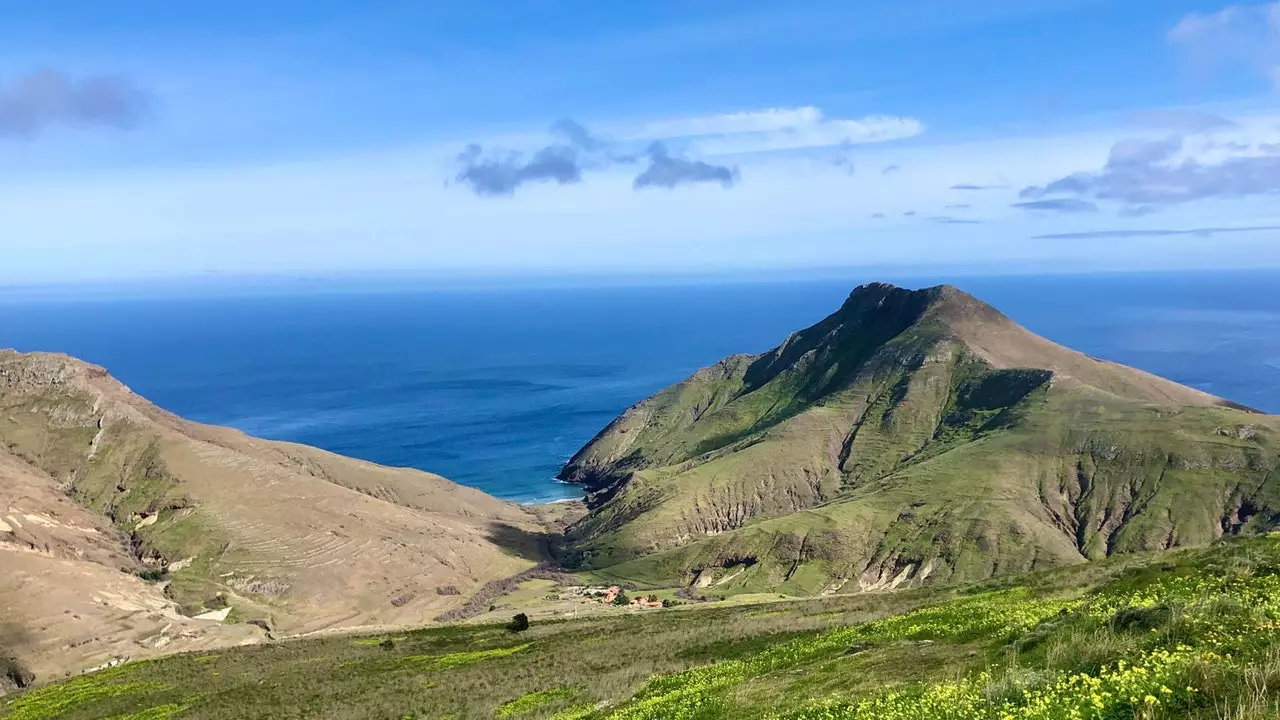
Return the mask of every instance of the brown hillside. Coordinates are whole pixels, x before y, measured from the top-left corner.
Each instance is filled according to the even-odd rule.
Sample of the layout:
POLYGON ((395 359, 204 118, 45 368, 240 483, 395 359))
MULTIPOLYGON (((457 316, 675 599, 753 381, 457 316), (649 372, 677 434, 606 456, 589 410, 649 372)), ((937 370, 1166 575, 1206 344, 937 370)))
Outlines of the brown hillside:
POLYGON ((287 635, 349 626, 421 624, 462 603, 474 588, 532 566, 540 556, 537 519, 519 507, 420 471, 382 467, 304 446, 252 438, 237 431, 187 422, 148 403, 99 368, 64 356, 0 351, 0 520, 0 560, 19 569, 0 584, 0 606, 10 608, 10 644, 43 672, 97 665, 112 656, 134 655, 211 643, 239 642, 263 635, 250 619, 287 635), (225 605, 233 610, 225 623, 184 619, 225 605), (88 602, 93 611, 50 613, 42 596, 68 609, 88 602), (172 577, 148 584, 131 573, 161 574, 168 567, 172 577))

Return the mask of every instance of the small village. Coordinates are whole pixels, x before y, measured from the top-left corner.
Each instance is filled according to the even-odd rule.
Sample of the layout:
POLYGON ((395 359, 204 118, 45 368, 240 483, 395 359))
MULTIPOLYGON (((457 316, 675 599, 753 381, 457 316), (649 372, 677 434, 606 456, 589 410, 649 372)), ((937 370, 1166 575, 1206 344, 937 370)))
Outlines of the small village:
POLYGON ((655 595, 643 596, 629 596, 620 586, 568 586, 563 589, 557 597, 561 600, 578 600, 583 603, 596 603, 624 607, 632 607, 646 609, 669 607, 674 603, 669 600, 659 600, 655 595))

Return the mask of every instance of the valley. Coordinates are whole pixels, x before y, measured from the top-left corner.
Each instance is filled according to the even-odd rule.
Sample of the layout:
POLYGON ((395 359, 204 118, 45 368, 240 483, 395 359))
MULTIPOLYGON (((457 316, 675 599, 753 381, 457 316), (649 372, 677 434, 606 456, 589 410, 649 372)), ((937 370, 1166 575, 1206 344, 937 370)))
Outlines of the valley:
POLYGON ((950 285, 913 291, 876 283, 856 288, 838 311, 762 354, 731 356, 627 409, 568 461, 560 478, 583 486, 585 502, 519 506, 418 470, 391 468, 179 418, 139 397, 100 368, 65 356, 0 351, 0 646, 1 718, 455 717, 460 718, 966 718, 1209 717, 1222 702, 1247 702, 1241 681, 1280 687, 1275 574, 1280 564, 1280 421, 1211 395, 1053 344, 950 285))

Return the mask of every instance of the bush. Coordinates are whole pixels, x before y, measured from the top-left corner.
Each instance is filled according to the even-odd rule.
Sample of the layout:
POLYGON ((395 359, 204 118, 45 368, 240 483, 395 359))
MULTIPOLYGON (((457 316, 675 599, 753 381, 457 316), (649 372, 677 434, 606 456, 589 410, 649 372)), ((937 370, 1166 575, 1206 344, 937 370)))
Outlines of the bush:
POLYGON ((170 574, 167 568, 150 569, 142 570, 136 573, 139 578, 148 582, 162 582, 170 580, 170 574))
POLYGON ((1170 623, 1174 615, 1173 609, 1168 604, 1157 604, 1152 606, 1142 607, 1124 607, 1117 611, 1110 620, 1110 626, 1114 629, 1120 631, 1149 631, 1157 629, 1170 623))
POLYGON ((625 606, 630 604, 630 599, 624 591, 620 591, 613 600, 613 605, 618 606, 625 606))
POLYGON ((530 623, 528 617, 525 613, 519 613, 514 616, 508 624, 508 630, 513 633, 517 633, 525 631, 530 627, 530 623))

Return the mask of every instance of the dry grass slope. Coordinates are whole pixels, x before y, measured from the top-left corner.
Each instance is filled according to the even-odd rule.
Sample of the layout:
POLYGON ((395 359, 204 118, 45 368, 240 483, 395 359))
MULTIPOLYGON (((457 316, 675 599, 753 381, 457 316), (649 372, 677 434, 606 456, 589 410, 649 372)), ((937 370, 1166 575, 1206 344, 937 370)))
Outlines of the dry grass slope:
POLYGON ((473 589, 531 567, 540 557, 540 521, 525 510, 427 473, 376 466, 304 446, 260 440, 229 429, 193 424, 156 408, 98 368, 63 356, 0 351, 0 552, 8 572, 0 582, 0 600, 12 621, 27 630, 11 650, 37 666, 41 675, 99 664, 103 659, 262 639, 263 630, 240 622, 255 621, 279 634, 298 634, 352 626, 421 624, 461 603, 473 589), (230 606, 230 627, 185 617, 230 606), (91 599, 86 609, 54 615, 48 608, 73 608, 91 599))

